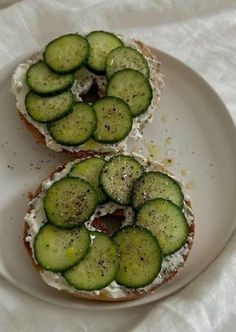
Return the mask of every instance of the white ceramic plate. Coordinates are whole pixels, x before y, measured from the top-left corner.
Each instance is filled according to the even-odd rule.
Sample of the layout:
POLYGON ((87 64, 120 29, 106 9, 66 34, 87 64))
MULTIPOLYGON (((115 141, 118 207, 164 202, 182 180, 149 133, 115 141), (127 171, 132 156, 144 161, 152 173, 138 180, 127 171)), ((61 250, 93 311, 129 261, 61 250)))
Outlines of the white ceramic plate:
POLYGON ((1 161, 0 166, 1 191, 0 198, 0 272, 8 280, 17 287, 36 297, 64 306, 78 308, 120 308, 136 306, 160 299, 175 292, 185 286, 205 269, 217 256, 227 243, 236 225, 236 206, 235 202, 236 192, 236 156, 235 152, 236 140, 235 128, 226 108, 220 99, 208 84, 192 70, 174 58, 157 50, 152 50, 162 62, 166 86, 153 122, 145 128, 144 137, 142 143, 143 153, 148 154, 148 150, 158 160, 168 164, 167 159, 171 161, 168 168, 185 184, 187 193, 191 196, 196 222, 196 234, 193 248, 188 259, 186 268, 175 278, 173 282, 158 289, 156 293, 132 302, 114 304, 87 302, 65 295, 47 286, 32 266, 31 262, 23 246, 22 235, 24 215, 27 209, 27 192, 34 190, 40 182, 44 178, 52 171, 59 162, 68 160, 66 156, 50 152, 46 147, 37 145, 16 114, 14 96, 9 92, 11 75, 16 65, 23 59, 19 59, 2 72, 0 78, 0 131, 1 135, 0 150, 1 161), (151 139, 157 147, 153 149, 151 139))

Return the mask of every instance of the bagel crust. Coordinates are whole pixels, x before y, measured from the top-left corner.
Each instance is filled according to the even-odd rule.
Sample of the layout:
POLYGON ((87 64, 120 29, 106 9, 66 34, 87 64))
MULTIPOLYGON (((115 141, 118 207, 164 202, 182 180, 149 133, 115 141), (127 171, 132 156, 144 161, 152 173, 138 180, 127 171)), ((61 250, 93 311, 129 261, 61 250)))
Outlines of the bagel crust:
MULTIPOLYGON (((188 198, 185 198, 184 203, 189 215, 188 222, 188 237, 187 241, 177 254, 181 256, 181 263, 173 270, 167 271, 169 270, 163 267, 160 273, 161 274, 161 280, 157 278, 149 285, 143 288, 135 289, 130 289, 122 287, 123 292, 120 294, 113 295, 109 288, 105 288, 99 291, 79 291, 68 285, 63 290, 63 286, 60 290, 78 298, 91 300, 98 301, 117 302, 128 301, 136 299, 147 295, 154 292, 161 286, 166 283, 171 281, 175 276, 178 273, 182 270, 186 262, 189 253, 192 247, 194 235, 195 227, 194 220, 191 207, 191 204, 188 198)), ((23 237, 24 239, 24 245, 32 261, 33 266, 40 272, 42 277, 45 272, 37 263, 33 256, 32 246, 29 241, 30 231, 30 227, 26 220, 24 223, 23 237)), ((30 203, 28 213, 30 213, 32 209, 32 201, 36 198, 42 193, 43 189, 43 184, 41 184, 34 193, 29 193, 30 203)), ((64 170, 67 164, 59 167, 49 176, 47 180, 53 180, 55 174, 57 174, 64 170)), ((152 168, 153 169, 159 170, 163 171, 163 167, 156 163, 152 168)), ((116 212, 120 213, 120 209, 119 209, 110 214, 117 215, 116 212)), ((117 289, 119 289, 120 285, 117 285, 117 289)), ((60 289, 56 285, 55 288, 60 289)), ((43 278, 46 283, 48 282, 43 278)), ((151 163, 148 161, 149 165, 151 163)), ((53 287, 54 285, 49 285, 53 287)), ((175 255, 175 253, 171 255, 175 255)))

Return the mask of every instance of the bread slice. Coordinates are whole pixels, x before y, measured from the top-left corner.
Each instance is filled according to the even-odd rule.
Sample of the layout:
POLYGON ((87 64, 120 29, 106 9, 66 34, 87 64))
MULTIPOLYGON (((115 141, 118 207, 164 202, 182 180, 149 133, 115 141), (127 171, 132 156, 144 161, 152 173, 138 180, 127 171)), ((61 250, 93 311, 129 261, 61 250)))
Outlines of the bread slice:
MULTIPOLYGON (((155 111, 159 102, 161 93, 164 86, 163 75, 161 72, 161 65, 157 58, 153 55, 148 47, 142 42, 132 39, 127 39, 122 36, 118 36, 124 41, 124 44, 135 48, 141 52, 148 62, 150 69, 150 76, 149 80, 153 90, 153 100, 147 111, 139 116, 133 119, 133 126, 129 135, 122 142, 111 144, 101 144, 91 140, 81 145, 72 147, 59 144, 50 136, 46 125, 35 121, 30 117, 26 110, 24 101, 26 95, 29 90, 25 80, 25 74, 30 65, 42 58, 42 51, 35 54, 26 62, 18 65, 12 77, 12 91, 16 98, 16 106, 21 118, 28 128, 36 138, 38 143, 47 145, 52 150, 60 152, 67 152, 74 156, 82 156, 84 151, 91 153, 98 153, 100 154, 114 152, 118 153, 126 150, 127 144, 127 139, 132 139, 136 140, 142 138, 142 132, 147 122, 151 122, 155 111)), ((92 73, 88 73, 97 83, 100 97, 104 96, 105 92, 104 83, 106 80, 105 76, 99 76, 92 73)))
MULTIPOLYGON (((165 283, 170 282, 174 277, 174 276, 182 270, 184 266, 193 243, 195 224, 190 201, 186 196, 184 202, 185 209, 188 214, 188 238, 186 243, 178 252, 169 256, 175 255, 179 262, 176 266, 172 267, 168 270, 168 255, 166 263, 167 262, 156 279, 152 283, 146 287, 138 289, 126 289, 122 287, 123 291, 114 296, 111 291, 107 287, 99 291, 79 291, 68 285, 67 285, 60 290, 78 298, 99 301, 117 302, 133 300, 154 292, 154 291, 165 283)), ((43 276, 45 272, 37 263, 33 255, 32 246, 29 242, 30 228, 26 218, 24 225, 24 244, 34 266, 43 276)), ((32 209, 32 201, 40 195, 41 195, 44 189, 42 183, 35 192, 29 196, 30 200, 30 207, 27 213, 30 213, 32 209)), ((149 169, 161 171, 167 173, 167 170, 164 171, 162 166, 157 163, 145 161, 146 165, 149 165, 149 169)), ((58 174, 65 171, 65 169, 69 163, 56 169, 47 179, 54 181, 55 173, 58 180, 58 174)), ((50 275, 58 275, 53 272, 49 272, 50 275)), ((50 286, 54 287, 55 285, 49 282, 50 286)), ((120 286, 116 286, 118 291, 120 286)), ((46 283, 48 281, 44 278, 43 278, 46 283)), ((114 215, 116 214, 114 210, 114 215)))

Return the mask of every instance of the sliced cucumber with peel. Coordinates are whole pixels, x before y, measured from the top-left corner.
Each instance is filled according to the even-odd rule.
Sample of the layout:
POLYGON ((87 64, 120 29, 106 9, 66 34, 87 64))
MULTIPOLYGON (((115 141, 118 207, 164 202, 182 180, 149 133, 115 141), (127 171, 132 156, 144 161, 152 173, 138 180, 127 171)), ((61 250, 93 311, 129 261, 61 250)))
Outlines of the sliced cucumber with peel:
POLYGON ((44 53, 44 60, 51 69, 56 72, 60 74, 65 74, 73 72, 86 63, 89 53, 89 43, 85 38, 78 34, 67 34, 69 35, 64 35, 57 38, 50 42, 46 47, 44 53))
POLYGON ((99 73, 104 73, 105 71, 106 59, 109 53, 114 49, 118 47, 123 45, 123 43, 118 37, 113 34, 109 32, 101 31, 93 31, 86 36, 88 41, 90 45, 90 51, 87 65, 91 70, 96 72, 99 73))
POLYGON ((119 258, 117 248, 115 244, 111 238, 107 235, 99 232, 91 232, 92 240, 92 245, 90 250, 87 255, 79 264, 65 272, 63 274, 64 277, 69 284, 77 289, 89 291, 102 289, 108 285, 114 280, 118 270, 119 266, 119 258))
POLYGON ((149 77, 149 67, 147 61, 140 52, 139 53, 136 49, 126 46, 122 46, 117 48, 110 52, 106 60, 106 75, 108 79, 116 72, 127 68, 137 70, 140 72, 147 78, 149 77))
POLYGON ((97 204, 97 195, 95 191, 89 183, 79 178, 73 178, 67 177, 53 183, 53 184, 46 192, 44 200, 44 208, 46 215, 48 221, 56 226, 61 228, 68 229, 76 227, 80 225, 89 219, 95 211, 97 204))
POLYGON ((157 198, 161 198, 169 200, 181 208, 183 207, 184 196, 180 186, 178 182, 171 177, 166 174, 159 172, 147 172, 141 177, 137 180, 134 186, 132 194, 132 203, 134 208, 136 209, 138 208, 147 201, 157 198))
POLYGON ((83 102, 79 102, 74 104, 73 111, 61 119, 55 121, 48 124, 48 129, 50 134, 54 140, 63 145, 72 146, 76 146, 81 144, 88 140, 91 137, 96 126, 96 116, 91 106, 83 102))
POLYGON ((88 251, 90 246, 90 236, 88 231, 85 226, 71 230, 63 230, 58 228, 50 224, 46 224, 41 227, 35 238, 34 243, 34 254, 36 259, 38 263, 43 269, 52 271, 56 272, 60 272, 68 269, 75 265, 84 258, 88 251))
POLYGON ((31 90, 33 90, 36 94, 43 95, 54 95, 60 93, 69 89, 72 85, 74 81, 74 77, 73 74, 60 75, 54 72, 47 66, 45 62, 39 61, 34 64, 27 70, 26 77, 26 81, 31 90))
POLYGON ((130 69, 124 69, 115 73, 114 73, 108 82, 106 92, 106 96, 112 96, 120 98, 124 100, 129 106, 131 110, 133 117, 138 116, 146 111, 151 103, 152 99, 152 88, 148 80, 143 74, 136 70, 130 69))
POLYGON ((148 229, 157 239, 162 251, 163 255, 170 255, 178 250, 186 243, 189 231, 188 230, 188 224, 186 218, 181 209, 171 202, 160 198, 158 198, 147 202, 138 210, 136 218, 136 224, 140 226, 148 229))
POLYGON ((132 128, 132 124, 133 120, 132 118, 132 114, 128 105, 122 99, 113 97, 106 97, 97 101, 93 106, 94 110, 96 114, 97 121, 97 125, 96 129, 93 134, 94 139, 99 142, 104 143, 115 143, 120 141, 124 139, 128 135, 132 128))
POLYGON ((115 234, 113 238, 118 247, 120 255, 120 267, 115 279, 117 283, 129 288, 138 288, 143 287, 151 283, 157 276, 161 269, 162 261, 162 256, 160 248, 156 239, 148 230, 135 226, 127 226, 115 234))
POLYGON ((100 182, 103 189, 106 194, 114 201, 120 204, 125 205, 129 205, 131 202, 131 196, 132 188, 134 184, 137 179, 143 172, 143 168, 141 164, 134 158, 130 156, 118 155, 111 158, 105 165, 102 170, 100 178, 100 182))
POLYGON ((31 90, 26 96, 25 103, 26 109, 28 113, 34 120, 38 122, 45 123, 53 121, 58 119, 70 113, 72 110, 74 103, 74 98, 73 94, 69 91, 67 91, 55 96, 46 97, 40 96, 36 94, 31 90))
POLYGON ((106 161, 102 158, 98 157, 90 157, 74 164, 72 168, 69 173, 70 178, 71 177, 77 177, 81 178, 90 183, 95 190, 96 190, 98 198, 98 203, 100 204, 106 201, 107 197, 103 191, 100 186, 99 180, 101 171, 106 161))

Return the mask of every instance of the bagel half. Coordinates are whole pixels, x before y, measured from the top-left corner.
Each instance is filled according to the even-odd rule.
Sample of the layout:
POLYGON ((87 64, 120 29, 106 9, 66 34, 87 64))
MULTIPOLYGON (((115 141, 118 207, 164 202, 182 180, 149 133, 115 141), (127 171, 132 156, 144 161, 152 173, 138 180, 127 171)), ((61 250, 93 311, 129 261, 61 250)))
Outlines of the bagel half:
MULTIPOLYGON (((34 217, 32 218, 34 208, 37 204, 41 204, 41 210, 43 210, 43 206, 41 203, 47 189, 52 183, 66 176, 70 170, 74 162, 70 162, 57 168, 38 188, 35 193, 30 195, 29 209, 25 217, 24 228, 24 244, 35 268, 37 268, 43 279, 48 285, 78 298, 99 301, 117 302, 133 300, 152 293, 166 282, 170 282, 174 277, 178 273, 183 269, 193 243, 195 224, 190 201, 188 197, 184 196, 184 206, 183 211, 186 217, 188 224, 188 235, 187 242, 176 252, 163 258, 163 261, 161 271, 153 282, 145 287, 136 289, 132 289, 121 286, 117 284, 113 281, 110 285, 98 291, 83 291, 77 290, 68 284, 66 282, 60 273, 57 273, 43 270, 34 258, 33 245, 34 236, 36 235, 39 229, 46 221, 46 217, 45 216, 39 220, 34 217)), ((109 207, 97 210, 91 218, 87 227, 89 228, 96 217, 110 214, 115 216, 117 210, 124 209, 126 208, 113 203, 109 207)), ((143 157, 132 154, 136 159, 146 167, 148 171, 159 171, 167 174, 171 176, 161 165, 155 162, 151 162, 143 157)), ((81 158, 75 161, 81 161, 84 158, 81 158)))
MULTIPOLYGON (((151 122, 155 111, 159 102, 161 93, 164 86, 163 75, 160 70, 161 64, 145 44, 137 40, 124 38, 123 36, 119 36, 124 43, 125 46, 130 46, 138 50, 146 59, 148 63, 150 71, 149 81, 153 91, 153 98, 151 104, 146 112, 137 117, 133 118, 133 123, 132 130, 126 138, 120 142, 111 144, 102 144, 91 139, 81 145, 75 146, 68 146, 60 144, 54 140, 47 129, 47 125, 34 121, 29 115, 26 110, 25 103, 25 96, 29 90, 25 79, 26 73, 29 67, 40 59, 42 59, 42 52, 39 52, 31 56, 31 58, 24 63, 18 65, 12 77, 12 86, 11 90, 15 96, 16 100, 16 107, 20 115, 20 117, 35 137, 38 143, 44 144, 50 149, 59 152, 67 152, 74 156, 83 156, 85 152, 101 154, 108 153, 118 153, 126 150, 127 144, 127 139, 132 139, 136 140, 142 138, 142 132, 147 122, 151 122)), ((76 82, 71 89, 73 93, 78 101, 82 100, 81 96, 89 90, 92 84, 95 82, 98 88, 99 97, 105 96, 106 77, 103 75, 97 75, 85 68, 83 75, 76 79, 76 82), (80 84, 82 79, 85 81, 84 88, 82 89, 80 84)))

